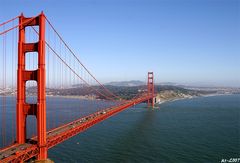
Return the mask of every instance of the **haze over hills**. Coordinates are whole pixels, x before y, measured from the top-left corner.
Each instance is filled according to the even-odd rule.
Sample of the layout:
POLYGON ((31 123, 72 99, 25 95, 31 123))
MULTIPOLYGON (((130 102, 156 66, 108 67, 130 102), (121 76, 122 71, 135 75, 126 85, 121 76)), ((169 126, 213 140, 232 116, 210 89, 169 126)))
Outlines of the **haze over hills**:
MULTIPOLYGON (((175 86, 184 88, 189 89, 206 90, 210 90, 227 89, 234 89, 239 90, 240 88, 240 87, 230 86, 216 86, 209 84, 210 85, 204 84, 205 85, 199 84, 182 84, 171 82, 156 82, 155 85, 160 85, 175 86)), ((116 86, 123 86, 121 87, 127 86, 125 87, 140 86, 148 84, 145 82, 147 81, 135 80, 131 80, 127 81, 114 81, 106 83, 103 85, 116 86)))
MULTIPOLYGON (((106 83, 103 85, 118 86, 128 86, 126 87, 139 86, 146 85, 147 83, 143 81, 137 80, 132 80, 128 81, 115 81, 106 83)), ((163 82, 161 83, 155 83, 155 85, 167 85, 178 86, 182 86, 176 83, 170 82, 163 82)))
POLYGON ((130 81, 115 81, 103 84, 105 85, 116 86, 125 86, 129 87, 136 86, 146 85, 146 82, 145 82, 138 80, 132 80, 130 81))

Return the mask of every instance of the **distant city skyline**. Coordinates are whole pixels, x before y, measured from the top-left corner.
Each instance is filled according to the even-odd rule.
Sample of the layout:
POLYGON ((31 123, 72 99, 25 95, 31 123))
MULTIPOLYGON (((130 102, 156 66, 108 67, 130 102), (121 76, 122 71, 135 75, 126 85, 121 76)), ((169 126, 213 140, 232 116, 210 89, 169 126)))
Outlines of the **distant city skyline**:
POLYGON ((0 8, 1 12, 0 17, 0 23, 13 17, 23 12, 25 16, 34 16, 43 11, 80 59, 101 82, 105 83, 113 81, 122 81, 137 80, 146 81, 147 71, 153 71, 155 75, 155 80, 157 83, 164 82, 171 82, 180 84, 206 86, 223 86, 240 87, 240 1, 236 0, 221 0, 217 1, 213 0, 171 0, 167 1, 163 0, 119 0, 113 1, 107 0, 99 1, 95 0, 45 1, 38 0, 34 1, 26 0, 27 1, 2 0, 0 8))

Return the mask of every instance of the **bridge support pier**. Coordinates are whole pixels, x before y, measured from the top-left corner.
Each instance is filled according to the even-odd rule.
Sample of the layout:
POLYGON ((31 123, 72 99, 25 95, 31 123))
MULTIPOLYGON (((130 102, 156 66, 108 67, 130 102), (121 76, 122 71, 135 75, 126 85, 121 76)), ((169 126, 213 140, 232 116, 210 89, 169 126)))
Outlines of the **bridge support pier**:
POLYGON ((148 81, 147 85, 148 89, 148 96, 152 98, 149 98, 148 100, 148 107, 154 107, 155 102, 154 93, 154 77, 153 72, 148 72, 148 81))
POLYGON ((24 17, 22 13, 19 19, 19 31, 18 54, 18 60, 17 83, 17 106, 16 110, 17 116, 17 143, 22 144, 26 143, 26 119, 28 115, 32 115, 36 116, 37 120, 37 132, 39 152, 38 159, 41 160, 45 160, 47 159, 46 122, 46 107, 45 80, 45 21, 45 17, 43 11, 39 16, 35 17, 29 18, 24 17), (33 80, 37 82, 37 104, 30 104, 26 102, 26 81, 33 80), (39 38, 38 42, 32 43, 25 43, 25 28, 29 26, 39 26, 39 38), (38 70, 25 70, 25 59, 26 53, 31 52, 38 52, 38 70))

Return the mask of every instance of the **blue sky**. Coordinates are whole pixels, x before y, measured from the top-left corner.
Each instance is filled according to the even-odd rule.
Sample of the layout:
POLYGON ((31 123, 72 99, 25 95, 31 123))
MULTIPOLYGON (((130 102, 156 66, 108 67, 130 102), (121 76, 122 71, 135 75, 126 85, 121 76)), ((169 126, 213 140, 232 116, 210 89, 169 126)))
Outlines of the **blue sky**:
POLYGON ((131 80, 145 80, 148 71, 154 71, 156 78, 156 82, 174 82, 182 84, 218 86, 236 86, 240 87, 240 1, 236 0, 125 0, 70 0, 60 1, 54 0, 44 1, 34 0, 36 1, 24 0, 15 1, 11 0, 0 0, 0 23, 24 12, 25 16, 33 16, 38 14, 43 10, 48 18, 70 46, 78 55, 81 60, 101 82, 131 80))

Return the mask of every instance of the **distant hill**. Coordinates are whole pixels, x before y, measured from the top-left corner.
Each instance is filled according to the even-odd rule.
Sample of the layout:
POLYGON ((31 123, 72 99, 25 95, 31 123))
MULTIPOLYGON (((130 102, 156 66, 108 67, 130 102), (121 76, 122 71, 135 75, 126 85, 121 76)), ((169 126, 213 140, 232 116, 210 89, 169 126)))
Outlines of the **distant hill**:
MULTIPOLYGON (((138 80, 133 80, 129 81, 122 81, 110 82, 103 85, 116 86, 120 86, 131 87, 138 86, 147 85, 147 82, 145 82, 138 80)), ((163 82, 161 83, 155 83, 155 85, 166 85, 170 86, 168 85, 183 87, 183 85, 180 85, 176 83, 170 82, 163 82)))
POLYGON ((107 83, 104 85, 117 86, 121 86, 130 87, 137 86, 146 85, 146 83, 142 81, 136 80, 132 80, 130 81, 126 81, 112 82, 107 83))
POLYGON ((156 85, 169 85, 178 86, 179 84, 171 82, 161 82, 159 83, 153 83, 156 85))

